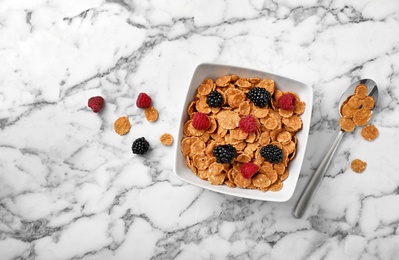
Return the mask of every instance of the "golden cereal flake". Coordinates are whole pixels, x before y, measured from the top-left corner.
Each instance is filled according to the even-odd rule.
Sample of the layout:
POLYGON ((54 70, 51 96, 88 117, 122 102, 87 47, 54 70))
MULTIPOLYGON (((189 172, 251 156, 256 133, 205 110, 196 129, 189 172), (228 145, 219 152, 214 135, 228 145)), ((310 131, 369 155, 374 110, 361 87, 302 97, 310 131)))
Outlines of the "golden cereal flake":
POLYGON ((249 162, 250 162, 252 158, 247 154, 243 153, 241 155, 240 153, 237 157, 237 161, 240 162, 244 163, 249 162))
POLYGON ((276 129, 278 126, 278 122, 274 117, 270 117, 266 120, 265 125, 265 127, 270 130, 276 129))
POLYGON ((163 133, 165 134, 161 135, 160 140, 162 144, 168 146, 172 145, 173 141, 173 137, 172 135, 168 133, 163 133))
POLYGON ((256 117, 258 118, 262 118, 266 117, 269 113, 269 108, 267 106, 262 108, 261 107, 253 106, 252 110, 252 114, 256 117))
POLYGON ((292 116, 294 113, 294 111, 292 110, 286 110, 279 108, 279 115, 284 118, 288 118, 292 116))
POLYGON ((282 189, 283 185, 282 181, 278 180, 270 186, 268 190, 274 192, 280 191, 282 189))
POLYGON ((226 129, 233 129, 237 127, 240 120, 240 116, 236 112, 229 110, 224 110, 220 112, 217 115, 218 124, 223 128, 226 129))
POLYGON ((347 132, 353 132, 355 128, 355 125, 352 119, 343 117, 341 117, 339 121, 340 127, 341 125, 341 130, 347 132))
POLYGON ((378 137, 379 133, 378 129, 373 125, 366 125, 368 126, 364 126, 361 131, 361 134, 364 139, 368 141, 372 141, 378 137))
POLYGON ((205 150, 206 145, 205 144, 202 140, 198 139, 193 143, 192 144, 190 149, 192 150, 190 152, 193 154, 203 154, 205 150))
POLYGON ((243 88, 250 88, 252 86, 251 82, 247 81, 249 80, 243 79, 238 79, 235 83, 238 87, 243 88))
POLYGON ((265 88, 272 96, 274 93, 275 89, 275 85, 274 80, 269 79, 265 79, 261 81, 260 81, 258 85, 256 86, 263 88, 265 88))
POLYGON ((365 98, 367 96, 368 92, 368 88, 367 86, 363 84, 359 84, 356 88, 355 91, 355 95, 361 99, 365 98))
POLYGON ((361 104, 363 108, 373 109, 375 105, 375 100, 370 96, 366 96, 362 101, 361 99, 361 104))
POLYGON ((246 116, 247 115, 250 113, 251 109, 250 103, 247 101, 242 102, 239 106, 239 114, 242 115, 246 116))
POLYGON ((193 162, 194 166, 200 171, 201 169, 202 171, 207 169, 209 165, 209 162, 207 156, 203 154, 195 154, 193 157, 193 162))
POLYGON ((353 122, 354 122, 356 126, 362 126, 367 124, 371 117, 371 113, 370 109, 366 108, 362 108, 355 112, 355 113, 353 116, 353 122))
POLYGON ((148 107, 150 108, 146 108, 144 112, 145 114, 146 119, 150 122, 153 122, 157 120, 158 118, 158 113, 157 109, 153 107, 148 107))
POLYGON ((221 173, 223 170, 223 165, 215 162, 211 164, 210 163, 209 169, 208 176, 213 176, 221 174, 221 173))
POLYGON ((216 80, 216 86, 220 87, 227 86, 231 81, 231 76, 229 75, 225 75, 227 76, 223 76, 217 79, 216 80))
POLYGON ((253 177, 252 181, 253 185, 258 188, 268 188, 272 183, 270 179, 268 178, 266 174, 257 174, 253 177))
POLYGON ((219 174, 214 176, 209 176, 208 179, 209 183, 213 184, 214 185, 219 185, 223 184, 226 177, 226 174, 222 173, 223 174, 219 174))
POLYGON ((280 132, 277 136, 277 141, 283 144, 287 144, 291 141, 292 137, 291 133, 287 131, 284 131, 280 132))
POLYGON ((363 172, 366 169, 367 163, 359 159, 354 159, 351 163, 351 168, 354 172, 359 173, 363 172))
POLYGON ((349 106, 353 108, 358 108, 360 107, 362 103, 362 99, 360 99, 357 95, 353 95, 349 97, 347 101, 348 106, 349 106))
POLYGON ((187 156, 189 154, 191 150, 191 145, 199 138, 191 137, 184 137, 181 142, 181 149, 183 156, 187 156))
POLYGON ((231 106, 234 107, 239 107, 242 102, 246 99, 246 97, 245 93, 241 92, 236 94, 235 94, 232 99, 231 102, 231 106))
POLYGON ((207 84, 201 84, 198 88, 198 94, 203 95, 208 95, 212 90, 212 86, 207 84))
POLYGON ((355 107, 351 107, 348 103, 344 103, 341 107, 341 113, 344 117, 349 118, 353 118, 353 116, 358 110, 359 109, 355 107))
POLYGON ((116 133, 120 135, 124 135, 126 134, 130 131, 131 125, 129 120, 127 116, 125 116, 118 118, 114 123, 114 129, 116 133))
POLYGON ((247 179, 243 177, 241 173, 240 172, 236 174, 234 180, 235 185, 239 187, 244 188, 248 187, 251 183, 252 181, 251 179, 247 179))
POLYGON ((306 107, 306 103, 302 101, 296 101, 294 107, 294 113, 300 115, 304 113, 306 107))

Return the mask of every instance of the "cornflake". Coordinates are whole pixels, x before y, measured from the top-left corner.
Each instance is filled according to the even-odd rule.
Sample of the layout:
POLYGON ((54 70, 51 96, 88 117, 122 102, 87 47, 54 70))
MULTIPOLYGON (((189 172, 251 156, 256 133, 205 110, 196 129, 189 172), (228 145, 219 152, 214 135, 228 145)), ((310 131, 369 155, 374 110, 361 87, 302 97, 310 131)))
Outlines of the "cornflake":
POLYGON ((144 112, 145 114, 146 119, 150 122, 153 122, 157 120, 158 118, 158 111, 153 107, 148 107, 150 108, 146 108, 144 112))
POLYGON ((225 185, 231 188, 257 189, 263 192, 270 191, 276 192, 282 189, 284 180, 289 176, 289 162, 295 157, 297 144, 296 134, 302 127, 302 121, 300 116, 304 113, 306 106, 305 102, 301 101, 296 93, 286 92, 276 89, 275 83, 272 79, 249 78, 241 78, 237 75, 225 75, 214 80, 207 78, 198 86, 195 98, 187 107, 188 118, 183 127, 184 136, 181 142, 181 151, 186 160, 187 166, 200 178, 214 185, 225 185), (237 154, 230 164, 218 164, 212 152, 216 145, 230 144, 236 148, 237 154), (254 87, 265 88, 271 95, 270 105, 262 108, 256 106, 245 95, 254 87), (276 165, 264 160, 260 153, 261 148, 269 143, 278 146, 283 152, 283 160, 276 165), (195 112, 202 112, 208 116, 211 126, 206 130, 197 130, 192 127, 192 119, 195 112), (243 132, 239 127, 239 121, 250 114, 257 120, 257 130, 252 133, 243 132), (277 107, 278 98, 287 93, 293 94, 295 101, 294 110, 284 110, 277 107), (209 107, 205 100, 212 90, 218 91, 223 97, 224 102, 221 107, 209 107), (244 178, 240 170, 241 164, 249 162, 257 164, 259 168, 258 172, 250 179, 244 178))
POLYGON ((168 133, 163 133, 165 134, 161 135, 160 140, 162 144, 168 146, 172 145, 173 141, 173 137, 172 135, 168 133))
POLYGON ((123 116, 119 118, 114 122, 114 129, 116 133, 120 135, 124 135, 128 133, 130 131, 131 125, 129 120, 127 116, 123 116))
POLYGON ((379 133, 378 129, 373 125, 367 125, 369 126, 364 126, 361 131, 361 134, 364 139, 368 141, 371 141, 378 137, 379 133))
POLYGON ((366 169, 367 163, 359 159, 354 159, 351 163, 351 167, 354 172, 359 173, 363 172, 366 169))

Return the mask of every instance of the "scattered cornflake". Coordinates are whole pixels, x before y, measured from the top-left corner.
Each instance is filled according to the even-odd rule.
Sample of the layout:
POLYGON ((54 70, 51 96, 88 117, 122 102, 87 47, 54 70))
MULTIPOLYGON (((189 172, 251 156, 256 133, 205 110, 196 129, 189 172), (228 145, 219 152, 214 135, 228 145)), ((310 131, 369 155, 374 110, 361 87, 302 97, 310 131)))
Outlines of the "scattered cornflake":
POLYGON ((129 120, 127 116, 123 116, 119 118, 114 122, 114 129, 116 133, 120 135, 124 135, 128 133, 130 131, 131 125, 129 120))
POLYGON ((168 133, 163 133, 165 134, 161 135, 160 140, 162 144, 168 146, 172 145, 173 141, 174 140, 172 135, 168 133))
POLYGON ((366 169, 367 163, 359 159, 354 159, 351 163, 351 167, 354 172, 359 173, 363 172, 366 169))
POLYGON ((146 119, 150 122, 153 122, 157 120, 158 118, 158 111, 153 107, 148 107, 150 108, 146 108, 144 112, 145 114, 146 119))

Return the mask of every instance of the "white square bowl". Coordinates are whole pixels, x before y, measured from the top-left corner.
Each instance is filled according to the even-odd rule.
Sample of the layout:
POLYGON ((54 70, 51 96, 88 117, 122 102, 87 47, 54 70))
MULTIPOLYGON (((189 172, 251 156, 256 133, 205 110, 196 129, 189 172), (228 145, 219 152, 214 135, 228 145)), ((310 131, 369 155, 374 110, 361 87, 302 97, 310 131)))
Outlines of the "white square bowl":
POLYGON ((177 142, 175 150, 175 159, 173 167, 174 172, 178 179, 193 185, 209 190, 233 196, 258 200, 283 202, 289 200, 293 194, 298 180, 307 144, 310 125, 313 102, 313 91, 311 87, 301 82, 289 78, 266 72, 246 68, 210 63, 203 63, 198 66, 194 72, 191 82, 187 90, 185 100, 181 112, 177 137, 177 142), (296 133, 297 139, 297 152, 295 158, 289 163, 289 176, 283 183, 283 188, 277 192, 263 192, 259 190, 245 189, 237 187, 231 188, 225 185, 213 185, 195 175, 187 166, 185 157, 181 154, 181 141, 183 137, 183 125, 188 119, 187 106, 194 100, 197 88, 202 83, 205 78, 210 78, 214 80, 221 76, 229 74, 235 74, 241 77, 249 77, 269 78, 274 80, 276 89, 287 91, 294 92, 298 95, 300 99, 306 103, 306 107, 305 111, 301 116, 303 123, 302 129, 296 133))

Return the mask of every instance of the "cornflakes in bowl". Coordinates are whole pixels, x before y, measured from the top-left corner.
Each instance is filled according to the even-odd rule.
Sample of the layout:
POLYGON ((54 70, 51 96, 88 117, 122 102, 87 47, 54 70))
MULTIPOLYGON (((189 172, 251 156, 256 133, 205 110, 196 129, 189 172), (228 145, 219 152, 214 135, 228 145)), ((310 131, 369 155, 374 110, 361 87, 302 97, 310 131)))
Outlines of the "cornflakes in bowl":
POLYGON ((306 147, 309 131, 313 99, 312 88, 301 82, 274 74, 245 68, 215 64, 201 64, 196 68, 187 92, 180 117, 179 128, 175 153, 174 172, 179 179, 188 183, 210 190, 225 194, 246 198, 269 201, 286 201, 291 198, 297 183, 306 147), (252 177, 239 171, 247 163, 258 166, 257 170, 252 177), (193 123, 195 113, 201 113, 201 121, 193 123), (267 154, 273 154, 277 149, 277 154, 268 159, 267 154), (263 95, 268 96, 267 102, 262 99, 263 95), (200 130, 195 128, 196 124, 201 126, 200 130), (242 121, 249 121, 244 122, 244 129, 241 125, 242 121))

